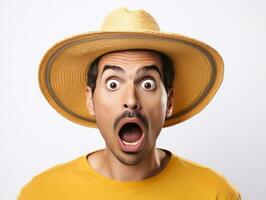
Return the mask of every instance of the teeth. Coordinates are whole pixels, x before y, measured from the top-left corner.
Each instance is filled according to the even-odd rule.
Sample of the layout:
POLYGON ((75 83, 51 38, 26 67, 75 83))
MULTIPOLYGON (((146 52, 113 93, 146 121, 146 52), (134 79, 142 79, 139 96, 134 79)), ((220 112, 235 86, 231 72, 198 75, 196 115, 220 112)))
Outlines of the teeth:
POLYGON ((121 141, 126 145, 135 146, 133 145, 138 145, 140 142, 140 140, 139 140, 135 142, 130 143, 123 140, 121 141))

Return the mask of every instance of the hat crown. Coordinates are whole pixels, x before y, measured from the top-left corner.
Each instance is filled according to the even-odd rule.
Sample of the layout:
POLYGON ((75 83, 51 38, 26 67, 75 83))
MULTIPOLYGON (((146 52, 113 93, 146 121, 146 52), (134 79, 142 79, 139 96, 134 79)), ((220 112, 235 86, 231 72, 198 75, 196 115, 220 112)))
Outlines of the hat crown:
POLYGON ((131 11, 126 8, 122 7, 115 10, 105 17, 105 18, 102 25, 100 30, 102 31, 113 32, 119 31, 120 32, 136 32, 155 31, 160 31, 160 29, 157 23, 153 17, 150 14, 143 10, 135 10, 131 11))

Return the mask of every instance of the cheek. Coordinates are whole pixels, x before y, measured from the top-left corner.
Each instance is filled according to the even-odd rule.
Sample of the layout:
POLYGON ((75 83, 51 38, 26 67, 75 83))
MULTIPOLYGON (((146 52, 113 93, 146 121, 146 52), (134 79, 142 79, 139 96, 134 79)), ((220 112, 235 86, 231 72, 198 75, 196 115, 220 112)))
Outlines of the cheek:
POLYGON ((113 125, 115 118, 116 116, 117 118, 117 113, 118 102, 116 98, 111 97, 102 91, 98 91, 95 93, 94 100, 94 105, 95 115, 97 123, 97 125, 104 138, 106 138, 110 136, 112 136, 113 130, 113 125))
POLYGON ((150 119, 151 127, 152 128, 154 132, 156 132, 160 131, 164 123, 166 110, 167 100, 167 96, 164 87, 162 87, 159 91, 154 94, 149 94, 144 96, 146 97, 142 100, 144 101, 143 105, 142 105, 145 110, 146 114, 147 112, 147 117, 150 119))
POLYGON ((95 96, 94 100, 95 112, 98 114, 96 115, 100 115, 104 113, 106 116, 106 113, 108 113, 114 110, 114 105, 118 104, 117 103, 117 100, 109 95, 108 95, 104 92, 98 92, 95 96))

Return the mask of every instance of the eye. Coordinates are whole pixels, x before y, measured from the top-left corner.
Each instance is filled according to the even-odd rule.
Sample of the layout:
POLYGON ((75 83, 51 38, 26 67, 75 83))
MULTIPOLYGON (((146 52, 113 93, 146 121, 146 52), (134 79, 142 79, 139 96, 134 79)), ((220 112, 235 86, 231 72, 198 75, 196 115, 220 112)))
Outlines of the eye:
POLYGON ((106 82, 106 86, 108 90, 113 90, 113 91, 118 89, 120 86, 120 82, 114 79, 110 79, 106 82))
POLYGON ((144 80, 141 84, 141 87, 146 90, 153 90, 156 86, 156 84, 154 80, 150 79, 148 79, 144 80))

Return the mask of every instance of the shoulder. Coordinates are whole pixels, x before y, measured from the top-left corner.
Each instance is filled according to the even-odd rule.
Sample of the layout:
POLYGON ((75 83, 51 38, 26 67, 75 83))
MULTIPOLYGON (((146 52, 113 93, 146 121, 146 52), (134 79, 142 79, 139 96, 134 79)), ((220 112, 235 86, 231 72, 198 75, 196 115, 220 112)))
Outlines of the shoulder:
POLYGON ((192 187, 194 187, 195 191, 199 190, 203 190, 207 191, 211 194, 215 195, 217 200, 218 199, 226 199, 239 200, 241 199, 240 195, 234 186, 231 184, 229 182, 225 177, 225 176, 210 168, 203 165, 181 157, 177 156, 176 157, 177 159, 176 168, 182 178, 181 179, 183 180, 192 187))
POLYGON ((64 163, 58 164, 50 168, 35 176, 24 186, 20 192, 18 200, 30 199, 34 199, 39 198, 40 195, 45 196, 46 191, 51 191, 58 188, 62 187, 66 188, 64 187, 74 181, 73 180, 73 174, 76 174, 79 169, 79 165, 84 156, 72 160, 64 163))

